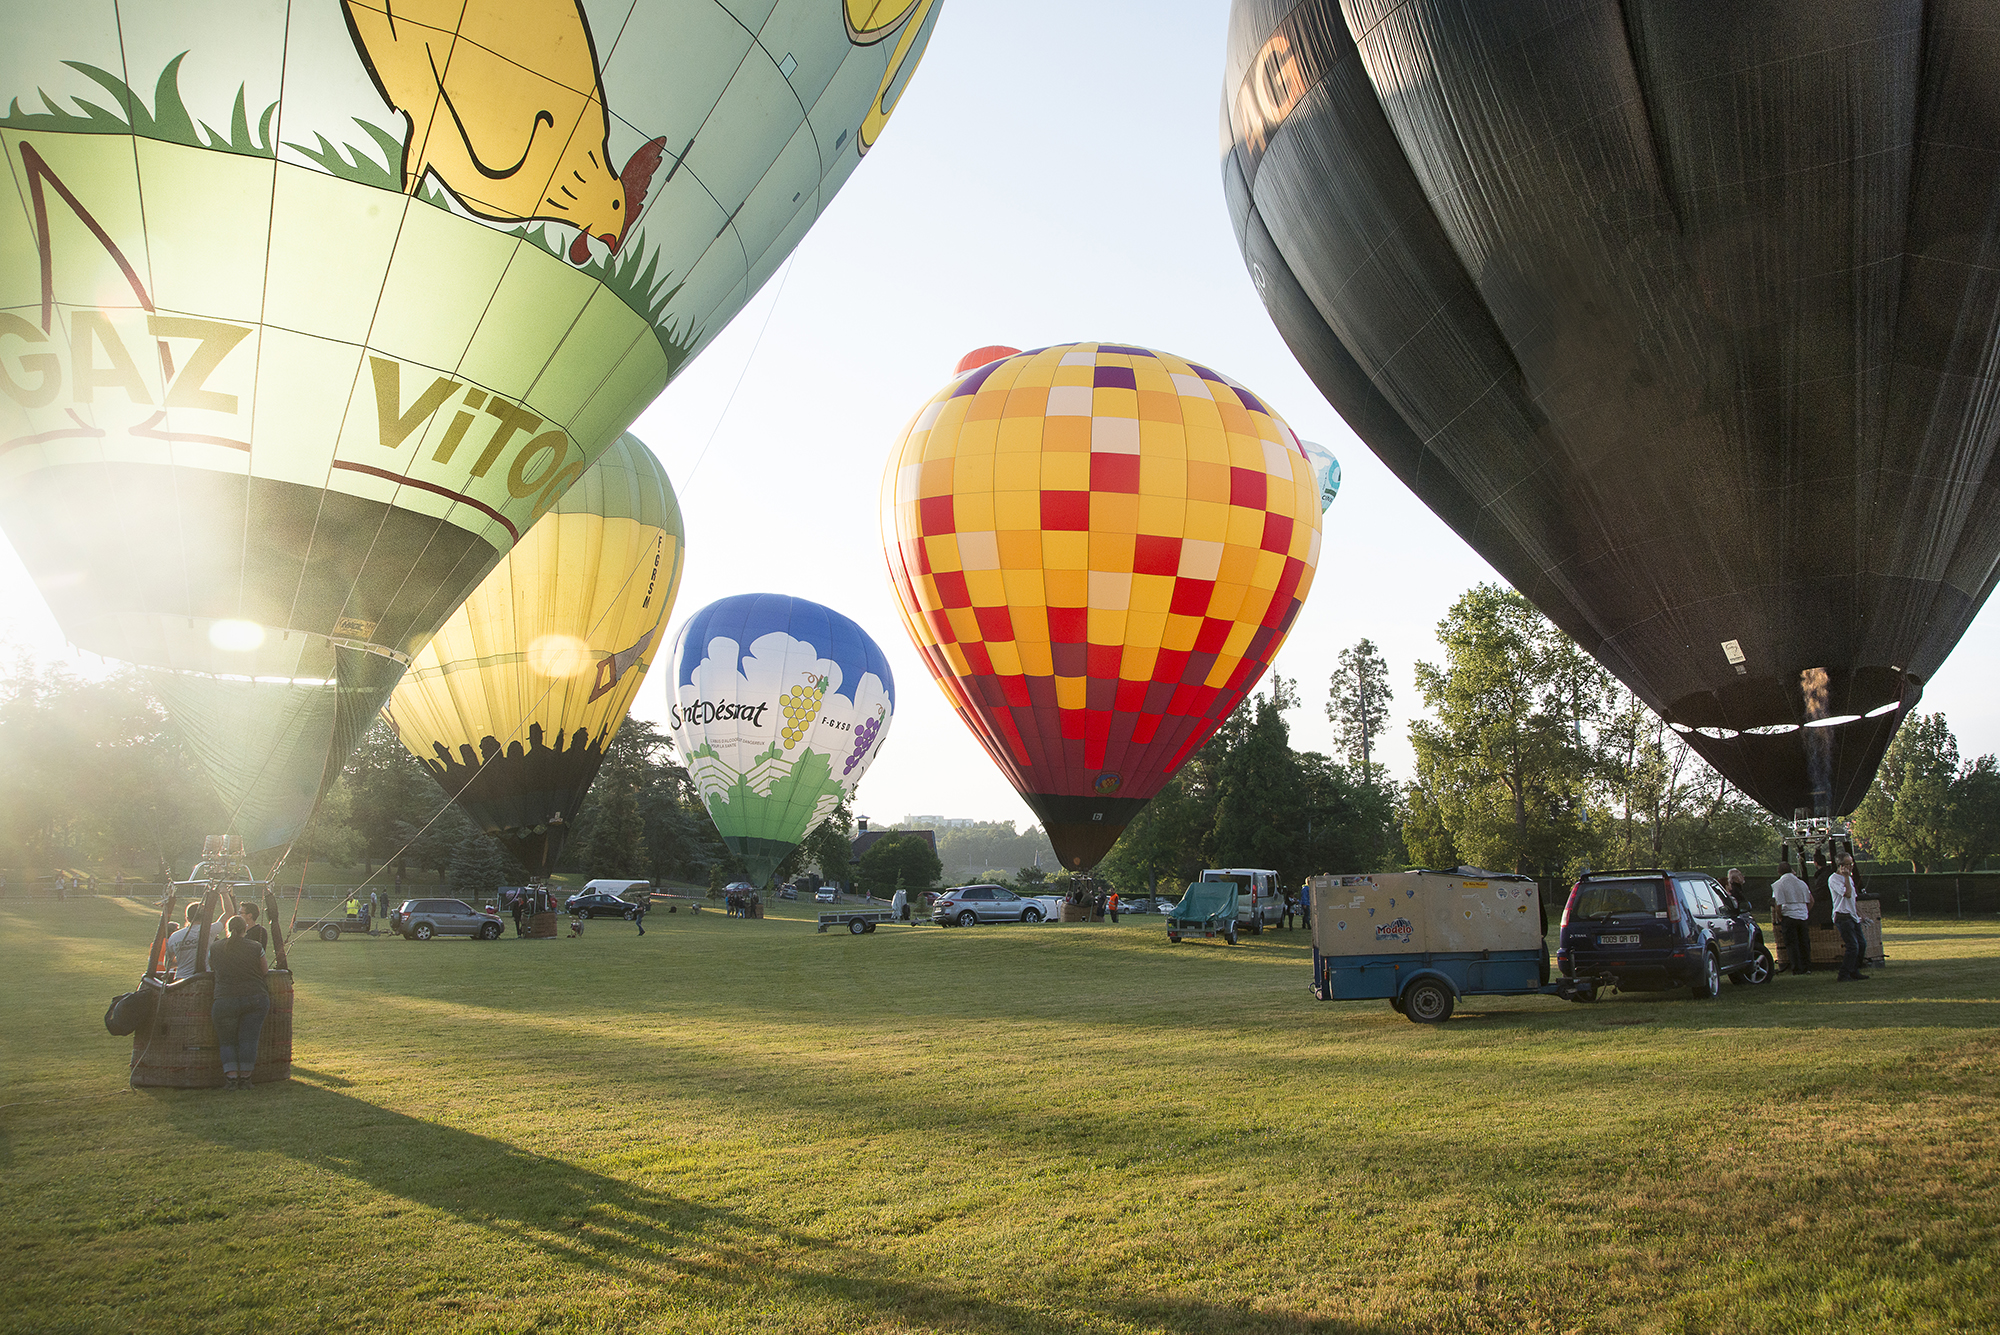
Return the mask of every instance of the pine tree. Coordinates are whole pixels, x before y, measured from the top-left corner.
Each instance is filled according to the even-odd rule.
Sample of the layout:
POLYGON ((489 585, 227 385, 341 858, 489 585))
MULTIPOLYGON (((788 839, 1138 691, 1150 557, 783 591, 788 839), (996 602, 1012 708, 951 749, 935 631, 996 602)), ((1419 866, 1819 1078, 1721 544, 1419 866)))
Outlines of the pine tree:
POLYGON ((1371 756, 1389 718, 1387 707, 1394 697, 1388 682, 1388 666, 1375 645, 1365 637, 1338 656, 1339 670, 1331 677, 1327 716, 1336 725, 1336 740, 1349 767, 1363 783, 1376 784, 1380 779, 1371 756))

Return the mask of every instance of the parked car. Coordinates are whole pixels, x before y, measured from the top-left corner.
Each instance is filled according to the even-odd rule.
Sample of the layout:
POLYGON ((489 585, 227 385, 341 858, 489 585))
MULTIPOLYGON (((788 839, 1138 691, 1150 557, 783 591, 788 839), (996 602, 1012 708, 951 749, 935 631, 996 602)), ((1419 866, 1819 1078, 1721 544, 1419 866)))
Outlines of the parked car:
POLYGON ((637 905, 616 895, 599 892, 589 892, 570 897, 564 904, 564 910, 574 916, 590 919, 601 917, 635 918, 638 913, 637 905))
POLYGON ((625 898, 630 902, 637 902, 641 895, 653 893, 652 881, 637 879, 594 879, 586 882, 581 893, 585 894, 598 893, 625 898))
POLYGON ((484 940, 497 939, 501 934, 501 922, 497 913, 481 910, 458 899, 413 899, 405 901, 389 914, 390 927, 407 939, 427 940, 440 935, 472 936, 484 940))
POLYGON ((1766 984, 1774 974, 1772 955, 1747 904, 1737 904, 1713 878, 1697 873, 1647 869, 1586 874, 1572 888, 1559 928, 1557 962, 1564 976, 1609 975, 1623 991, 1659 991, 1687 985, 1699 997, 1714 997, 1724 976, 1735 984, 1766 984))
POLYGON ((837 893, 831 889, 821 889, 815 893, 815 901, 819 903, 836 903, 837 893))
POLYGON ((1025 898, 1003 888, 989 885, 976 885, 949 889, 937 897, 931 906, 933 921, 941 925, 970 926, 980 922, 1015 921, 1033 923, 1042 922, 1048 913, 1039 901, 1025 898))
POLYGON ((797 900, 798 894, 796 886, 787 882, 779 888, 778 898, 782 900, 797 900))

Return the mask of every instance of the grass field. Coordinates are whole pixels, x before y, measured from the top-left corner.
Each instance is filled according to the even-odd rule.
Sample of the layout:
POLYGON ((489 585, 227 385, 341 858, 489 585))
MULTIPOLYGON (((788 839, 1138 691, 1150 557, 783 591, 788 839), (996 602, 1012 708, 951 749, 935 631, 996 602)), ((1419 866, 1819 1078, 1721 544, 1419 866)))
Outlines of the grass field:
POLYGON ((135 979, 154 920, 141 903, 112 900, 0 910, 0 964, 8 981, 0 1123, 0 1329, 31 1332, 1374 1331, 1991 1331, 2000 1328, 2000 925, 1890 923, 1890 965, 1865 984, 1786 978, 1698 1003, 1680 993, 1571 1005, 1540 997, 1472 1002, 1442 1029, 1413 1026, 1382 1003, 1313 1003, 1303 932, 1167 947, 1158 922, 818 935, 805 920, 655 914, 646 936, 604 920, 576 940, 412 943, 387 938, 299 943, 295 1080, 243 1094, 127 1089, 128 1042, 103 1033, 102 1007, 135 979))

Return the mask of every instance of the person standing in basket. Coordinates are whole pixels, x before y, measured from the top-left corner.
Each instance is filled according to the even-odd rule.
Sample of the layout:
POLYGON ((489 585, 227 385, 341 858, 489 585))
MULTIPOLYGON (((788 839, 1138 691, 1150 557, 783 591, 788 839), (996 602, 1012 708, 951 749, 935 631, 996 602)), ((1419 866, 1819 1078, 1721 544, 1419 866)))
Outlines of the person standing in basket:
POLYGON ((211 1013, 228 1091, 251 1088, 256 1055, 264 1022, 270 1008, 266 963, 262 948, 248 938, 248 922, 240 915, 231 915, 226 924, 226 938, 212 947, 210 954, 216 985, 211 1013))
POLYGON ((1783 943, 1786 950, 1789 971, 1796 976, 1811 972, 1810 928, 1808 920, 1812 898, 1810 887, 1792 872, 1788 856, 1782 865, 1784 869, 1772 886, 1773 907, 1778 914, 1783 943))
POLYGON ((248 939, 254 942, 261 948, 267 948, 269 944, 269 935, 267 929, 259 923, 260 909, 253 903, 244 903, 239 910, 249 925, 245 934, 248 939))
POLYGON ((1834 924, 1841 937, 1845 950, 1837 981, 1866 981, 1870 976, 1859 971, 1866 947, 1865 938, 1859 914, 1857 896, 1858 889, 1851 854, 1839 857, 1838 870, 1829 877, 1828 884, 1834 924))
POLYGON ((177 980, 192 977, 198 971, 200 934, 203 924, 207 922, 206 907, 202 901, 196 899, 187 905, 184 926, 169 937, 167 943, 167 957, 171 966, 172 977, 177 980))

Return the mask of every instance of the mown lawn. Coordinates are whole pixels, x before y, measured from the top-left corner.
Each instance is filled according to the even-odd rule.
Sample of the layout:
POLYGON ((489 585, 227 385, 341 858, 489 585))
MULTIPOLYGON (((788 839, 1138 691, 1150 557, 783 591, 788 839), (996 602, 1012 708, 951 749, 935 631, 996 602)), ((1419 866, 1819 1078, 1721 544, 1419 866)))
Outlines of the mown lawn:
POLYGON ((1419 1028, 1377 1003, 1318 1004, 1308 997, 1304 933, 1167 947, 1159 922, 816 935, 805 921, 656 914, 645 937, 608 920, 558 942, 301 941, 295 1080, 244 1094, 127 1089, 128 1042, 103 1033, 102 1008, 135 978, 154 920, 143 904, 108 901, 0 908, 0 967, 10 1005, 0 1040, 0 1329, 31 1332, 1364 1331, 1990 1331, 2000 1328, 2000 925, 1890 923, 1890 965, 1865 984, 1786 978, 1699 1004, 1678 993, 1573 1005, 1542 998, 1471 1002, 1447 1027, 1419 1028))

